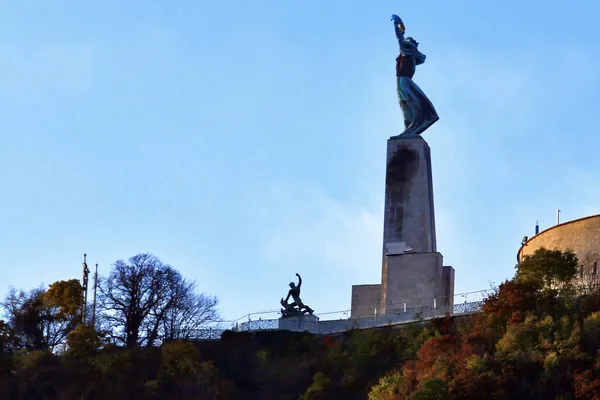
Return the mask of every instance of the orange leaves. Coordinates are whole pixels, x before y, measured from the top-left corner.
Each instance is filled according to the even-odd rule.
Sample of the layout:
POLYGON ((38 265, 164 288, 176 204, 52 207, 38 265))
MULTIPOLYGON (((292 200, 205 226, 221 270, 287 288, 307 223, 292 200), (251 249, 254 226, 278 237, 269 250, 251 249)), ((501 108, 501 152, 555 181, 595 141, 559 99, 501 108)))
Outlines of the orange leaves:
POLYGON ((447 334, 441 337, 434 337, 425 342, 418 352, 418 359, 416 363, 417 379, 421 380, 426 379, 439 378, 445 380, 449 378, 458 364, 458 360, 460 356, 461 342, 453 335, 447 334))
POLYGON ((48 290, 44 294, 44 300, 51 306, 59 308, 61 317, 76 317, 80 312, 81 305, 83 301, 82 287, 80 283, 77 279, 73 279, 66 281, 57 281, 50 285, 48 290))
POLYGON ((325 346, 329 348, 334 347, 340 347, 340 344, 336 342, 336 340, 331 336, 325 336, 322 341, 325 346))
POLYGON ((486 301, 483 307, 484 314, 498 314, 507 318, 517 311, 524 312, 537 309, 537 298, 536 293, 539 286, 536 282, 524 282, 506 281, 499 286, 498 293, 491 296, 486 301))
POLYGON ((600 379, 594 376, 592 370, 588 370, 578 371, 574 376, 574 388, 577 399, 588 400, 600 400, 600 379))

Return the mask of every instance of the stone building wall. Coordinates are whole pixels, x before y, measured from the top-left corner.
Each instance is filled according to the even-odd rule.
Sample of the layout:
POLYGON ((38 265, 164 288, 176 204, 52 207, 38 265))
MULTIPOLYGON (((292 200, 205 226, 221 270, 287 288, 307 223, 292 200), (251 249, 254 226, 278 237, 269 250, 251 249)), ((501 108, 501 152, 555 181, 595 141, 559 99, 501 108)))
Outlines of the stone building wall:
POLYGON ((580 272, 579 278, 582 284, 592 287, 600 287, 600 215, 595 215, 566 222, 549 228, 530 238, 518 251, 518 259, 521 260, 524 256, 533 254, 536 249, 543 247, 552 250, 565 250, 570 249, 576 254, 583 268, 580 272))
POLYGON ((376 315, 381 312, 380 310, 381 296, 381 284, 364 284, 362 285, 353 285, 352 288, 351 311, 351 318, 356 318, 376 315))

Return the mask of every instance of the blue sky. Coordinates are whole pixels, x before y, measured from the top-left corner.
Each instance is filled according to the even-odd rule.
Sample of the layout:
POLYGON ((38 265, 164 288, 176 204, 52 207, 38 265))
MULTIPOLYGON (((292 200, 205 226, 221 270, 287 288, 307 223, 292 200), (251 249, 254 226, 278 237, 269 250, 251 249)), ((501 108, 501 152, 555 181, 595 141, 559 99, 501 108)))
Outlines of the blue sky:
POLYGON ((517 249, 523 235, 532 234, 537 219, 543 229, 553 224, 557 207, 564 221, 600 212, 600 121, 600 49, 597 18, 600 13, 598 2, 518 1, 488 2, 478 1, 311 1, 293 2, 271 1, 126 1, 0 2, 0 296, 11 286, 28 289, 62 279, 79 278, 83 253, 106 275, 115 261, 148 251, 196 281, 201 291, 219 296, 222 316, 231 320, 253 311, 274 310, 297 271, 304 277, 302 299, 318 312, 349 309, 352 284, 380 282, 386 139, 402 131, 402 118, 395 94, 395 59, 398 49, 389 15, 399 14, 427 57, 414 78, 435 105, 441 119, 424 134, 432 150, 438 246, 446 264, 456 268, 456 293, 485 289, 513 275, 517 249))

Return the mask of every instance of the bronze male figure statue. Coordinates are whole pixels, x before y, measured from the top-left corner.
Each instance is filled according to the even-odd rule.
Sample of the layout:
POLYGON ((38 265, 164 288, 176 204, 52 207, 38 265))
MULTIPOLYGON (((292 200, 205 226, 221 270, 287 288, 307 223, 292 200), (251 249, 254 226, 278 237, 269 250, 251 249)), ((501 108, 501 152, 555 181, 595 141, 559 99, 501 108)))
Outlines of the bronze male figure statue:
POLYGON ((283 318, 284 317, 303 315, 307 313, 312 315, 314 311, 311 308, 304 304, 300 298, 300 290, 302 282, 301 276, 297 273, 296 274, 299 280, 297 286, 292 282, 289 283, 290 289, 286 298, 281 300, 281 304, 284 308, 281 310, 283 318), (292 297, 293 301, 292 303, 288 303, 289 297, 292 297))

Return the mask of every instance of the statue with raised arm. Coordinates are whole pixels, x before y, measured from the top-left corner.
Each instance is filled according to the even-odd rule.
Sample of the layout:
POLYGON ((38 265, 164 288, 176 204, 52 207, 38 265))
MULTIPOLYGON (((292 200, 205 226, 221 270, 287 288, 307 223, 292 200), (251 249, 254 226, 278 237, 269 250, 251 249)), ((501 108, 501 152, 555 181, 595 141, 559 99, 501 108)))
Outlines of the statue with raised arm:
POLYGON ((298 278, 298 284, 296 285, 292 282, 289 283, 290 289, 286 298, 281 300, 281 304, 283 308, 281 311, 283 317, 299 316, 303 315, 307 313, 311 315, 313 314, 313 310, 302 302, 300 298, 300 290, 302 282, 300 275, 297 272, 296 275, 298 278), (288 303, 289 297, 292 297, 293 301, 292 303, 288 303))
POLYGON ((403 113, 405 130, 402 134, 420 134, 439 119, 439 118, 431 102, 417 85, 413 81, 412 79, 416 70, 416 66, 424 63, 426 56, 418 50, 419 43, 411 37, 404 37, 405 31, 405 27, 400 17, 394 14, 392 18, 400 48, 400 54, 396 60, 397 91, 401 109, 403 113))

